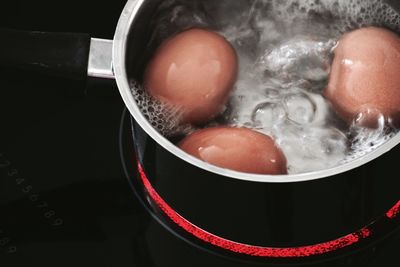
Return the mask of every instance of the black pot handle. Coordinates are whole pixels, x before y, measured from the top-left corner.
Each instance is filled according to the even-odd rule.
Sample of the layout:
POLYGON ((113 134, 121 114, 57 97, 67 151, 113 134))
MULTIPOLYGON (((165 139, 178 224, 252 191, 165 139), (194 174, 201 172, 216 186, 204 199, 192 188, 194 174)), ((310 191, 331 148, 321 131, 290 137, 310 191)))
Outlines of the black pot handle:
POLYGON ((51 33, 35 31, 23 31, 7 29, 0 29, 0 66, 10 68, 20 69, 39 72, 44 74, 77 80, 83 80, 87 78, 90 47, 91 39, 89 34, 79 33, 51 33))

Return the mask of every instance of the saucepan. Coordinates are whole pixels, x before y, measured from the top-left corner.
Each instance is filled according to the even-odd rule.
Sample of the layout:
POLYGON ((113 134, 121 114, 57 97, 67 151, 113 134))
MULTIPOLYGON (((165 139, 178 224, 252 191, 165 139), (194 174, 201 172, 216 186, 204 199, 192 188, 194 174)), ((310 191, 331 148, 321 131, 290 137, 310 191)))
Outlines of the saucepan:
MULTIPOLYGON (((399 223, 398 213, 400 209, 399 170, 397 165, 400 158, 399 133, 374 151, 356 160, 329 169, 301 174, 281 175, 260 175, 237 172, 210 165, 183 152, 151 126, 141 111, 132 94, 130 80, 135 79, 140 80, 145 61, 143 56, 152 37, 151 18, 157 15, 162 0, 128 0, 121 14, 113 40, 91 38, 88 34, 30 32, 1 29, 0 56, 0 65, 20 68, 73 79, 84 79, 88 76, 116 80, 120 93, 132 118, 133 145, 136 153, 130 164, 135 167, 136 175, 132 182, 136 192, 151 213, 183 239, 213 252, 234 258, 253 260, 266 263, 278 261, 288 262, 341 255, 372 243, 396 228, 399 223)), ((400 3, 396 1, 386 1, 399 11, 400 3)))

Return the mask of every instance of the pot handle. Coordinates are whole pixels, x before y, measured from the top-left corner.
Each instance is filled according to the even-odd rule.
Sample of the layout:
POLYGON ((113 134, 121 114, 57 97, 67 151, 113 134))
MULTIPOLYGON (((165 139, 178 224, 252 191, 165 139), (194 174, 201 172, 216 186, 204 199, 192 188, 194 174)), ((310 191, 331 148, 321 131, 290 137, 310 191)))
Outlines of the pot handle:
POLYGON ((35 31, 24 31, 8 29, 0 29, 0 66, 10 68, 32 71, 54 76, 77 80, 85 80, 89 76, 105 78, 113 78, 112 65, 111 60, 112 40, 92 39, 89 34, 79 33, 54 33, 35 31))

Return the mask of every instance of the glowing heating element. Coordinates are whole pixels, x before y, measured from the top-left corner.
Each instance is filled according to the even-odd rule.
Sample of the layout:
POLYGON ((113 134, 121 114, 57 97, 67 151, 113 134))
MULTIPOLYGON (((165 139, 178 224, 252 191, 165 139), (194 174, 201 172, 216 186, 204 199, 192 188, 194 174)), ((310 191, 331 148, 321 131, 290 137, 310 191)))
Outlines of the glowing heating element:
MULTIPOLYGON (((233 252, 253 256, 275 258, 286 258, 305 257, 323 254, 347 247, 356 243, 368 237, 373 233, 370 227, 365 227, 358 231, 334 240, 313 245, 294 247, 280 248, 255 246, 236 242, 217 236, 202 229, 188 221, 167 204, 155 190, 151 184, 139 162, 138 163, 138 170, 144 186, 150 197, 165 214, 170 219, 184 230, 199 239, 203 241, 218 247, 233 252)), ((393 219, 400 213, 400 200, 395 206, 386 213, 386 218, 393 219)))
POLYGON ((392 219, 398 216, 400 212, 400 200, 396 205, 391 208, 386 214, 386 216, 390 219, 392 219))

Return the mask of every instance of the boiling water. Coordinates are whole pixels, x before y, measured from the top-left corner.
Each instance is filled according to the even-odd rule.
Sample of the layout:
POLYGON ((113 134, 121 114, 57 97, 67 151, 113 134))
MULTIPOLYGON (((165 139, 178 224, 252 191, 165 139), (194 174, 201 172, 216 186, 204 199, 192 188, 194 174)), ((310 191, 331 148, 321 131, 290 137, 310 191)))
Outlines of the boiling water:
MULTIPOLYGON (((381 26, 400 32, 400 16, 391 7, 379 0, 330 0, 268 0, 248 1, 244 0, 226 1, 211 1, 164 1, 154 22, 155 28, 151 41, 158 42, 177 32, 192 27, 208 27, 217 31, 230 41, 237 51, 239 59, 239 76, 224 113, 206 126, 227 125, 250 128, 272 136, 287 156, 289 173, 300 173, 330 168, 355 159, 375 149, 395 134, 397 130, 385 125, 385 118, 380 119, 377 129, 367 129, 360 126, 355 122, 351 127, 347 126, 336 117, 329 104, 321 95, 326 86, 334 49, 338 39, 344 32, 370 25, 381 26)), ((142 111, 154 127, 168 137, 185 134, 195 129, 191 125, 179 126, 179 110, 164 106, 152 100, 136 82, 132 82, 132 91, 142 111)))

